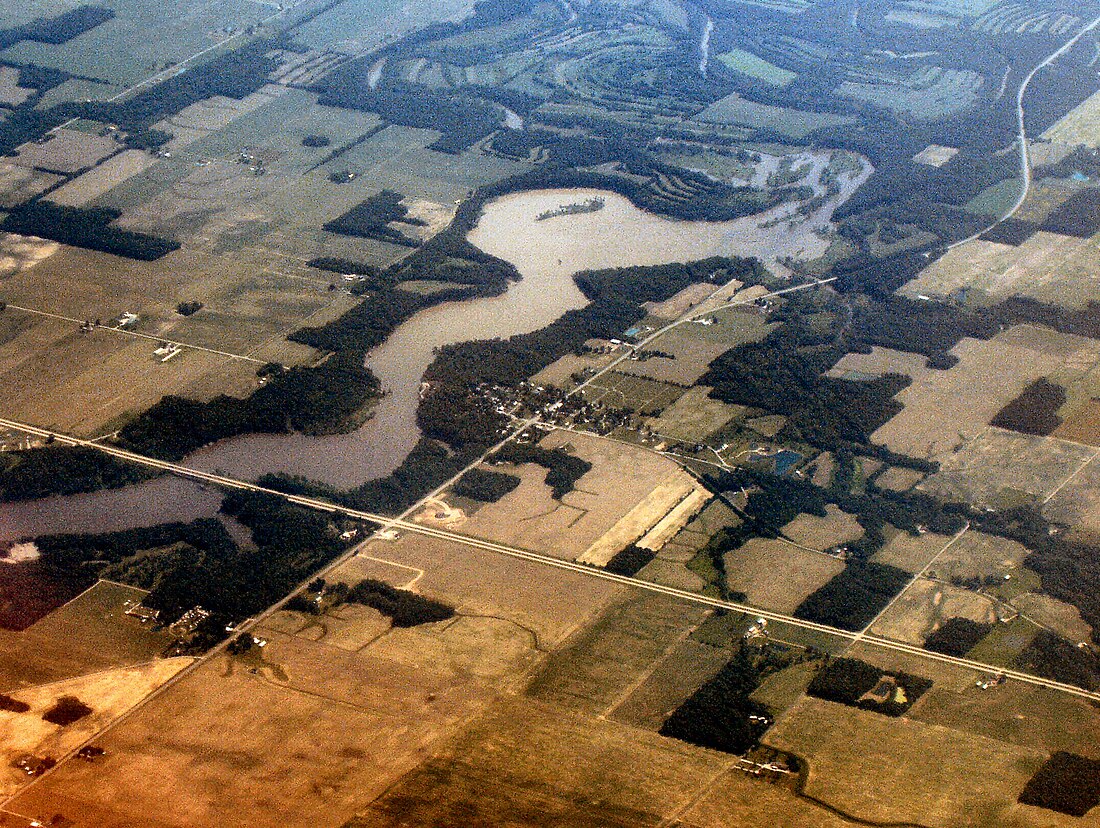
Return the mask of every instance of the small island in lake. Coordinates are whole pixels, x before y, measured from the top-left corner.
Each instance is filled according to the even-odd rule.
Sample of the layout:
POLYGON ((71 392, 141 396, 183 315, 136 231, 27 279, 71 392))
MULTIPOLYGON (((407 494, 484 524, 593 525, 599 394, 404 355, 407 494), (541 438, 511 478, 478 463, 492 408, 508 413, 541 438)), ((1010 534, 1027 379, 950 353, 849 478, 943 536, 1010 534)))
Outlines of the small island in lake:
POLYGON ((597 196, 582 202, 572 203, 560 206, 554 209, 545 211, 537 215, 535 221, 541 221, 559 216, 571 215, 589 213, 598 211, 605 206, 605 200, 601 197, 597 196))

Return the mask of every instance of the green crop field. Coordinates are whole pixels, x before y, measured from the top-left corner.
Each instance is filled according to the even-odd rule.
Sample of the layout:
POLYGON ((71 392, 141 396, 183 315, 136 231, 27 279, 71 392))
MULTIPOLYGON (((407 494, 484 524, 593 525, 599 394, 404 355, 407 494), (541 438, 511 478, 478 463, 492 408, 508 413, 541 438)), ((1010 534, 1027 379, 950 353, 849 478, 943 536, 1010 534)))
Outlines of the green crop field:
POLYGON ((731 69, 764 81, 778 87, 785 87, 795 80, 797 73, 779 67, 750 52, 739 48, 718 56, 719 60, 731 69))
POLYGON ((274 7, 247 0, 164 0, 155 4, 143 0, 102 0, 97 4, 115 11, 115 17, 66 43, 57 45, 25 41, 1 52, 0 59, 16 63, 32 63, 127 86, 209 47, 271 14, 274 7))

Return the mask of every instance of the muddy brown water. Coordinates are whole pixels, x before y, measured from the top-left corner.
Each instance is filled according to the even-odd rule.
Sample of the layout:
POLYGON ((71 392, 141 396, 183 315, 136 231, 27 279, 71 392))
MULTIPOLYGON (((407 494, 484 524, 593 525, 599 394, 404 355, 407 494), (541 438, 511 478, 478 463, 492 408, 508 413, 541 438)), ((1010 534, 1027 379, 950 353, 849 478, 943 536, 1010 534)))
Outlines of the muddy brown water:
MULTIPOLYGON (((369 421, 350 434, 315 437, 303 435, 250 435, 224 440, 191 454, 184 464, 247 480, 273 471, 302 476, 345 489, 387 475, 400 465, 419 439, 416 414, 421 379, 437 348, 453 343, 525 333, 547 326, 567 311, 587 303, 570 276, 578 270, 678 262, 718 255, 756 256, 772 266, 781 257, 813 258, 823 253, 827 243, 816 231, 828 223, 833 209, 864 180, 869 170, 846 178, 842 195, 809 219, 792 224, 781 220, 791 208, 782 206, 767 213, 726 222, 674 221, 644 212, 614 193, 586 189, 534 191, 509 195, 490 202, 468 239, 478 247, 515 265, 523 278, 499 297, 443 304, 420 312, 395 330, 385 343, 369 353, 366 362, 386 390, 369 421), (603 197, 605 205, 600 211, 535 221, 539 213, 596 196, 603 197)), ((0 541, 56 531, 108 531, 214 514, 220 498, 217 492, 180 479, 166 478, 113 491, 0 506, 0 541)))

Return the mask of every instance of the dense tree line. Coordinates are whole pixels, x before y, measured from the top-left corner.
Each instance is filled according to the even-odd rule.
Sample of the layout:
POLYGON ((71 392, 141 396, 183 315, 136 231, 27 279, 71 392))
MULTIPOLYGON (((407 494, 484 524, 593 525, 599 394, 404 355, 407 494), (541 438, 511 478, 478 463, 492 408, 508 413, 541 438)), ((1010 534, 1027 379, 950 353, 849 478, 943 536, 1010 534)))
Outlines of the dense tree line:
POLYGON ((74 246, 144 261, 156 260, 180 247, 178 242, 142 233, 120 229, 111 225, 122 213, 108 208, 81 208, 58 205, 45 201, 35 201, 17 207, 10 211, 0 224, 0 230, 19 234, 36 236, 74 246))
POLYGON ((426 295, 395 289, 389 289, 376 292, 335 320, 319 327, 304 327, 290 334, 288 339, 325 351, 365 353, 384 342, 393 330, 420 310, 435 304, 470 295, 456 290, 426 295))
POLYGON ((70 725, 92 713, 93 709, 78 698, 71 695, 62 695, 43 713, 42 718, 46 722, 63 727, 70 725))
POLYGON ((770 723, 770 711, 762 704, 749 697, 760 683, 760 675, 747 648, 743 644, 734 656, 715 676, 700 687, 672 713, 659 730, 660 734, 700 746, 733 754, 742 754, 755 746, 770 723))
MULTIPOLYGON (((78 534, 70 533, 41 536, 35 539, 43 564, 59 570, 74 572, 84 571, 89 584, 99 577, 96 567, 118 564, 138 551, 159 549, 182 543, 201 550, 233 543, 223 525, 217 519, 209 518, 187 523, 176 522, 99 534, 78 534)), ((147 587, 156 577, 134 585, 147 587)))
POLYGON ((1090 758, 1064 751, 1056 751, 1028 781, 1017 800, 1024 804, 1044 808, 1077 817, 1082 817, 1100 804, 1100 760, 1090 758))
POLYGON ((324 229, 331 232, 344 235, 368 238, 408 247, 419 247, 422 242, 388 226, 391 222, 402 223, 412 226, 427 226, 424 221, 409 216, 407 208, 401 203, 403 196, 399 193, 387 189, 377 193, 342 215, 324 225, 324 229))
POLYGON ((723 354, 713 361, 699 383, 713 387, 711 397, 722 401, 750 406, 785 415, 789 418, 784 430, 791 439, 801 440, 821 448, 833 448, 845 442, 867 444, 871 433, 898 413, 902 406, 893 397, 912 381, 907 376, 892 374, 861 382, 830 378, 823 375, 848 351, 841 343, 822 343, 821 336, 802 323, 797 322, 775 329, 762 341, 743 344, 723 354))
POLYGON ((1066 402, 1066 392, 1062 386, 1050 382, 1045 378, 1041 378, 1028 385, 1020 395, 1005 405, 990 421, 991 425, 1021 433, 1046 436, 1052 433, 1062 424, 1062 420, 1057 414, 1057 410, 1066 402))
POLYGON ((345 600, 350 603, 357 603, 368 606, 389 617, 395 626, 404 628, 447 620, 455 615, 454 608, 443 603, 407 590, 397 589, 377 579, 366 579, 350 587, 347 592, 345 600))
POLYGON ((633 544, 629 544, 617 553, 604 565, 604 570, 617 574, 632 577, 656 558, 656 553, 651 550, 633 544))
POLYGON ((96 449, 74 446, 50 445, 44 447, 0 455, 0 501, 31 500, 53 495, 67 495, 104 489, 117 488, 149 479, 153 474, 143 467, 122 461, 96 449))
POLYGON ((896 567, 857 559, 849 560, 845 568, 828 582, 805 598, 793 613, 795 617, 851 631, 860 631, 877 616, 911 579, 910 574, 896 567))
POLYGON ((287 433, 293 430, 311 433, 326 433, 344 429, 368 402, 378 394, 378 379, 364 366, 361 351, 340 351, 313 368, 295 367, 280 373, 244 400, 223 394, 205 403, 169 394, 124 427, 119 434, 119 442, 134 451, 167 460, 179 460, 192 451, 217 440, 250 432, 287 433))
POLYGON ((1100 689, 1100 658, 1091 650, 1077 646, 1049 630, 1040 629, 1027 647, 1015 658, 1014 667, 1042 677, 1075 685, 1088 690, 1100 689))
POLYGON ((198 556, 193 553, 174 556, 168 563, 169 567, 143 603, 162 610, 168 618, 198 604, 209 610, 224 624, 224 619, 238 620, 251 616, 275 602, 345 549, 349 542, 340 540, 328 517, 290 504, 278 497, 256 493, 236 492, 226 497, 221 508, 250 529, 256 549, 241 549, 227 536, 212 539, 198 556))
POLYGON ((25 24, 0 30, 0 49, 7 49, 22 41, 29 41, 57 45, 65 43, 113 18, 116 13, 108 8, 86 4, 69 10, 51 18, 41 18, 25 24))
POLYGON ((521 480, 517 476, 501 472, 476 468, 468 471, 456 482, 452 489, 454 494, 482 502, 496 502, 519 486, 521 480))
MULTIPOLYGON (((190 105, 217 95, 240 99, 260 89, 268 81, 268 75, 279 65, 272 53, 282 45, 275 40, 256 40, 234 51, 224 53, 206 62, 193 66, 150 87, 122 102, 90 102, 56 107, 62 114, 88 118, 118 125, 127 133, 149 136, 148 130, 153 124, 178 113, 190 105)), ((159 133, 164 142, 171 136, 159 133)))
POLYGON ((905 713, 919 697, 932 686, 932 681, 900 671, 889 672, 857 659, 839 657, 831 658, 815 675, 805 691, 811 696, 892 716, 899 716, 905 713), (904 693, 904 701, 899 701, 893 692, 885 701, 861 698, 877 686, 883 677, 891 678, 904 693))
POLYGON ((990 623, 977 622, 965 617, 952 617, 935 630, 925 641, 923 645, 925 649, 957 657, 963 657, 987 635, 993 628, 990 623))
POLYGON ((317 87, 320 105, 362 110, 376 113, 392 124, 439 131, 443 135, 430 147, 442 152, 457 153, 469 148, 498 128, 503 118, 503 112, 499 106, 474 96, 455 92, 439 91, 411 84, 387 82, 373 89, 369 88, 367 77, 372 60, 355 61, 327 75, 317 87))
POLYGON ((591 463, 560 448, 546 449, 533 444, 509 442, 489 458, 490 462, 506 462, 515 464, 534 463, 546 469, 545 484, 551 488, 553 497, 559 500, 573 490, 575 483, 593 468, 591 463))

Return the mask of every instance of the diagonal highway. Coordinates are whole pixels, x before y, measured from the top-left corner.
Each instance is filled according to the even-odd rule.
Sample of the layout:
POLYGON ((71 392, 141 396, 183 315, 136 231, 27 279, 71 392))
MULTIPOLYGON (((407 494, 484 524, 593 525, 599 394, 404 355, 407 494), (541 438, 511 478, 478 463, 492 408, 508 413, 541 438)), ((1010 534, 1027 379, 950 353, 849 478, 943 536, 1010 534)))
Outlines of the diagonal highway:
POLYGON ((58 443, 95 449, 119 459, 228 489, 264 493, 307 508, 330 513, 340 513, 354 518, 379 524, 386 529, 395 529, 450 542, 632 588, 641 589, 709 607, 754 615, 768 620, 845 639, 855 643, 914 656, 978 672, 1000 674, 1021 682, 1100 702, 1100 694, 1068 684, 1038 677, 1019 671, 968 659, 939 654, 917 646, 869 634, 864 631, 854 632, 735 602, 722 600, 683 590, 609 572, 600 568, 444 529, 419 524, 405 517, 392 517, 338 505, 322 499, 287 493, 238 479, 152 458, 116 447, 78 438, 11 420, 0 419, 0 426, 53 440, 58 443))

